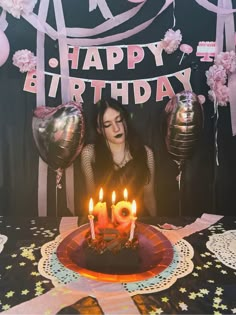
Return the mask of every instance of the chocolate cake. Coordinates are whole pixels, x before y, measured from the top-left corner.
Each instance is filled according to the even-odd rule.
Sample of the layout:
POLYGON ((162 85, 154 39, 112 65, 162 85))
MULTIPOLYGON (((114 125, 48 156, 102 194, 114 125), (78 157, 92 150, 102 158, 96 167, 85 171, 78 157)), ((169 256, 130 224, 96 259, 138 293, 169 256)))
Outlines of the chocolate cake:
POLYGON ((107 228, 105 229, 100 229, 99 232, 97 231, 95 240, 91 240, 90 232, 88 232, 82 245, 77 251, 73 252, 71 257, 72 261, 77 262, 80 258, 80 265, 82 264, 84 268, 94 271, 103 273, 114 274, 128 274, 138 272, 140 267, 141 261, 139 254, 139 249, 138 240, 136 237, 130 242, 128 233, 124 232, 120 233, 117 229, 111 228, 107 228))

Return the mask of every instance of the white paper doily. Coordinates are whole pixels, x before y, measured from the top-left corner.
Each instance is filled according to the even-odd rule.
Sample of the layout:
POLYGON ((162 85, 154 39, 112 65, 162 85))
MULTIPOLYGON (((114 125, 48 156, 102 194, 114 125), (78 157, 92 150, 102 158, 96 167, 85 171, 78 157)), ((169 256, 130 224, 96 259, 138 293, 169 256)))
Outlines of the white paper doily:
POLYGON ((209 240, 206 244, 207 248, 213 253, 214 253, 218 260, 222 262, 225 265, 233 269, 236 269, 236 230, 230 230, 220 234, 216 234, 209 236, 209 240))
POLYGON ((7 236, 0 234, 0 253, 1 253, 4 247, 4 245, 6 242, 8 238, 7 237, 7 236))
MULTIPOLYGON (((123 283, 124 288, 132 295, 158 292, 167 289, 175 283, 177 279, 183 277, 192 272, 193 266, 192 258, 194 253, 192 246, 185 240, 182 239, 174 245, 173 244, 174 254, 173 260, 169 267, 159 274, 146 280, 135 282, 123 283)), ((51 280, 54 286, 64 285, 76 280, 81 276, 77 273, 65 267, 59 261, 56 254, 56 250, 60 242, 64 239, 65 235, 59 235, 55 240, 47 243, 42 246, 41 251, 42 257, 39 262, 38 269, 41 275, 51 280)))

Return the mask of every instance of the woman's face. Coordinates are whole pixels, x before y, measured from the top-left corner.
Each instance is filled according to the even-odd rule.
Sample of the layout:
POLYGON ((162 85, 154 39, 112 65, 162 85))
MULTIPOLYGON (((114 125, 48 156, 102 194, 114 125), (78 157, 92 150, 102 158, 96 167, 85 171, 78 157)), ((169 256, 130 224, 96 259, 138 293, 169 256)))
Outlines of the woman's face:
POLYGON ((106 137, 107 141, 113 144, 120 144, 125 142, 126 135, 125 132, 124 121, 119 112, 111 108, 107 108, 104 114, 103 119, 103 124, 102 128, 104 132, 104 136, 106 137))

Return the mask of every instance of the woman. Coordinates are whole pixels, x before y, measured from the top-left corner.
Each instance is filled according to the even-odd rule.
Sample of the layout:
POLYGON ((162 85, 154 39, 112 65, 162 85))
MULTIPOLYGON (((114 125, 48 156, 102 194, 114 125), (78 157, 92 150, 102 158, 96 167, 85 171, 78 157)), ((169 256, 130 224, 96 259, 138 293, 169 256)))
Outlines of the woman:
POLYGON ((124 188, 128 188, 129 200, 136 199, 138 211, 139 215, 145 215, 149 214, 153 216, 156 214, 156 206, 154 194, 154 159, 152 150, 146 146, 141 144, 131 125, 129 115, 124 106, 114 99, 102 100, 98 102, 96 119, 97 133, 95 144, 89 144, 84 147, 81 154, 82 171, 84 175, 86 188, 88 196, 93 196, 98 193, 98 188, 103 187, 107 201, 107 196, 111 196, 112 190, 116 191, 117 201, 123 198, 119 193, 123 192, 124 188))

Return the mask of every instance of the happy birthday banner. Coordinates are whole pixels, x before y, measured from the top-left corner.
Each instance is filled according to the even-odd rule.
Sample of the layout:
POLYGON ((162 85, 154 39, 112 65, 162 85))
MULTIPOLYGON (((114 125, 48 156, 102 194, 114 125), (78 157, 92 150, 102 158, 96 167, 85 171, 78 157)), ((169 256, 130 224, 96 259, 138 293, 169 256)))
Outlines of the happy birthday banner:
MULTIPOLYGON (((90 95, 93 94, 93 102, 95 103, 101 99, 103 90, 110 87, 112 97, 116 98, 121 96, 123 105, 129 104, 129 96, 133 95, 134 103, 138 104, 146 102, 152 97, 158 102, 163 100, 164 97, 172 97, 179 91, 174 91, 174 86, 176 86, 176 82, 181 83, 183 90, 192 90, 190 81, 191 71, 191 67, 174 73, 150 78, 145 78, 129 80, 104 80, 79 78, 75 76, 68 76, 70 90, 70 94, 73 99, 78 102, 84 102, 83 95, 88 88, 90 95)), ((153 57, 153 66, 150 64, 150 68, 163 66, 163 61, 162 57, 163 49, 160 42, 143 45, 114 46, 104 47, 68 47, 68 63, 70 60, 71 70, 88 71, 92 69, 99 71, 109 71, 109 73, 116 71, 118 67, 125 64, 126 70, 131 71, 136 70, 136 66, 144 60, 145 56, 145 48, 151 52, 153 57), (80 49, 86 49, 84 60, 80 60, 80 49), (101 50, 103 50, 103 57, 105 57, 105 62, 101 56, 101 50), (126 49, 126 55, 124 52, 126 49)), ((59 84, 62 78, 61 74, 43 71, 43 74, 51 77, 50 85, 46 94, 50 97, 55 98, 58 91, 59 84)), ((37 93, 37 78, 36 71, 27 72, 23 90, 32 93, 37 93)), ((59 65, 57 59, 51 57, 49 64, 51 68, 55 68, 59 65)))

